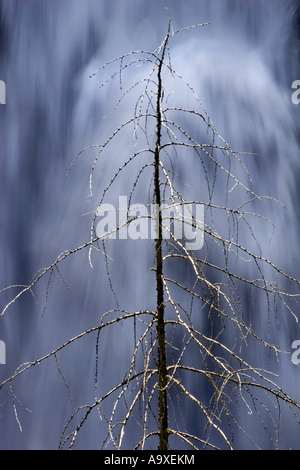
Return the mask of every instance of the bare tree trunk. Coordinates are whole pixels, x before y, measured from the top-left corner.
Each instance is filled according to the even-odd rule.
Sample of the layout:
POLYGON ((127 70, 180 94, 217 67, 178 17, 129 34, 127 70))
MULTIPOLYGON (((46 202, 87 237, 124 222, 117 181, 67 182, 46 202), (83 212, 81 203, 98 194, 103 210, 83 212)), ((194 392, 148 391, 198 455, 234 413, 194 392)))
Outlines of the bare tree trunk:
POLYGON ((164 45, 161 58, 158 67, 157 113, 156 142, 154 162, 154 182, 155 200, 158 211, 158 230, 156 242, 156 278, 157 300, 157 325, 158 347, 158 384, 159 394, 158 398, 159 424, 159 450, 168 450, 168 414, 167 391, 167 366, 164 311, 165 313, 164 296, 163 273, 162 238, 162 224, 161 205, 160 182, 159 172, 160 162, 161 131, 162 121, 162 93, 163 91, 161 74, 165 51, 169 36, 167 36, 164 45))

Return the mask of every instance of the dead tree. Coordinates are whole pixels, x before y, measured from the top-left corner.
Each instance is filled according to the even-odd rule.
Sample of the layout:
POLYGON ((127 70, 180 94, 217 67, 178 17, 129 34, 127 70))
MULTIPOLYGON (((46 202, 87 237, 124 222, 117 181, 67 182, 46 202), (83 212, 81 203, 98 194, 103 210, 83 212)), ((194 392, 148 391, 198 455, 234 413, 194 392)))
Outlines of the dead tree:
MULTIPOLYGON (((100 323, 71 338, 44 356, 22 365, 15 373, 1 384, 0 389, 8 388, 13 393, 13 385, 21 374, 61 352, 70 354, 71 346, 85 336, 96 334, 97 352, 103 335, 120 322, 133 322, 135 334, 133 354, 128 359, 128 368, 115 386, 95 397, 95 402, 76 408, 62 431, 59 448, 73 448, 91 414, 98 411, 107 427, 103 448, 123 449, 128 425, 135 427, 135 449, 145 449, 152 446, 164 450, 183 445, 193 449, 210 448, 233 448, 233 435, 240 432, 255 446, 259 446, 255 436, 239 421, 238 410, 243 404, 250 413, 254 411, 275 448, 280 447, 276 414, 285 404, 297 417, 300 405, 278 385, 272 372, 251 363, 246 348, 255 346, 265 355, 279 361, 284 349, 269 341, 265 329, 259 329, 254 307, 257 298, 266 304, 266 324, 271 322, 278 304, 296 319, 299 282, 263 256, 250 221, 258 217, 262 224, 272 224, 265 215, 253 209, 264 200, 276 204, 271 198, 259 195, 251 188, 251 179, 245 162, 251 155, 234 150, 218 132, 193 88, 171 64, 170 42, 179 34, 205 25, 198 25, 174 31, 170 20, 167 34, 156 51, 134 51, 116 58, 103 65, 93 76, 98 76, 114 67, 100 87, 104 87, 114 80, 120 81, 120 98, 116 105, 115 112, 129 95, 135 96, 135 104, 130 116, 102 144, 85 147, 75 158, 70 169, 88 152, 96 151, 90 174, 89 191, 98 204, 91 223, 90 238, 82 245, 62 253, 27 286, 22 287, 3 310, 2 315, 26 292, 32 292, 41 279, 49 277, 48 288, 53 274, 61 263, 82 250, 87 250, 91 266, 94 255, 103 256, 109 272, 108 244, 117 243, 116 239, 127 230, 135 231, 136 237, 151 239, 151 229, 144 237, 142 232, 150 221, 154 227, 153 248, 155 264, 152 268, 156 283, 156 308, 152 310, 142 308, 133 312, 115 308, 103 313, 100 323), (107 209, 104 205, 115 183, 134 162, 136 172, 133 184, 128 190, 128 206, 118 224, 113 224, 106 233, 97 233, 97 222, 107 209), (136 148, 100 190, 94 187, 94 174, 117 139, 123 139, 126 146, 127 133, 133 134, 136 148), (184 193, 185 183, 175 167, 193 158, 201 170, 200 176, 205 183, 205 198, 189 200, 184 193), (130 210, 130 203, 143 174, 150 169, 152 173, 143 204, 149 211, 130 210), (170 82, 183 88, 195 102, 193 107, 181 106, 179 94, 171 93, 170 82), (127 71, 134 69, 143 77, 131 82, 125 78, 127 71), (220 187, 224 189, 224 203, 215 202, 214 197, 220 187), (194 207, 203 208, 206 217, 198 219, 193 212, 194 207), (199 426, 192 426, 186 416, 186 410, 190 410, 199 426), (247 262, 255 267, 256 277, 247 276, 247 262), (252 241, 250 247, 243 245, 243 235, 247 232, 252 241), (202 237, 201 248, 192 246, 197 234, 202 237), (103 409, 107 400, 111 405, 109 415, 103 409), (176 275, 176 265, 185 275, 176 275), (244 305, 245 291, 250 301, 244 305)), ((98 371, 98 352, 95 356, 95 367, 98 371)), ((67 384, 67 370, 64 377, 67 384)))

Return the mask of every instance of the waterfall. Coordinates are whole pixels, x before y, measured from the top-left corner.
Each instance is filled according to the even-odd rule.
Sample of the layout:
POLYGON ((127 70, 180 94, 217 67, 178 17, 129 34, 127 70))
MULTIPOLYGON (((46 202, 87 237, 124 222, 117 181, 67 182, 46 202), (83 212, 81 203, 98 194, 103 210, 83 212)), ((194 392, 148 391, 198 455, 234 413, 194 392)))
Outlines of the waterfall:
MULTIPOLYGON (((291 102, 291 83, 300 78, 297 29, 300 14, 296 1, 268 0, 262 1, 212 0, 166 1, 110 0, 9 0, 0 4, 0 78, 6 85, 6 104, 0 104, 0 289, 10 285, 27 284, 38 270, 51 264, 60 252, 74 248, 89 239, 91 218, 83 215, 95 209, 95 201, 89 198, 89 174, 94 154, 88 153, 80 157, 66 178, 67 171, 74 157, 84 147, 102 142, 117 127, 112 112, 116 104, 115 91, 119 90, 119 77, 102 90, 97 87, 106 75, 91 76, 104 62, 133 50, 153 51, 165 36, 170 13, 175 29, 196 23, 210 23, 205 27, 178 35, 171 46, 172 64, 194 88, 219 132, 235 149, 260 155, 246 160, 256 192, 279 199, 286 207, 267 205, 268 215, 277 225, 271 244, 260 224, 255 228, 265 256, 288 273, 299 279, 299 154, 300 146, 299 123, 299 107, 291 102)), ((74 255, 62 265, 47 292, 47 280, 42 281, 35 292, 20 299, 0 318, 0 339, 6 345, 6 365, 0 363, 0 383, 22 363, 35 360, 82 331, 95 326, 104 312, 116 306, 113 293, 109 288, 105 265, 94 257, 94 269, 90 268, 87 251, 74 255)), ((18 416, 17 420, 10 400, 0 393, 0 449, 57 449, 60 435, 73 409, 64 382, 57 372, 55 361, 52 357, 48 364, 37 366, 16 380, 13 390, 24 406, 16 402, 18 416)), ((153 308, 154 275, 144 269, 147 260, 153 259, 152 244, 123 240, 113 245, 111 271, 114 289, 118 292, 120 309, 153 308)), ((78 343, 70 356, 59 358, 61 371, 67 376, 73 400, 77 404, 92 402, 94 398, 95 342, 87 338, 78 343)), ((103 340, 101 360, 103 364, 99 387, 113 385, 126 355, 132 347, 133 333, 125 324, 103 340)), ((94 185, 106 185, 113 170, 118 169, 132 149, 132 142, 118 140, 105 157, 104 163, 97 166, 94 185)), ((94 416, 87 422, 79 444, 82 449, 98 448, 106 433, 105 422, 94 416)), ((282 318, 275 338, 288 350, 295 339, 300 339, 300 332, 294 319, 282 318)), ((300 397, 296 390, 300 369, 289 360, 279 371, 280 379, 291 395, 300 397)), ((178 170, 191 189, 192 199, 202 180, 192 163, 178 163, 178 170)), ((296 427, 283 419, 283 447, 299 447, 296 427)), ((129 180, 118 178, 111 198, 128 194, 129 180)), ((1 308, 11 299, 11 290, 1 293, 1 308)), ((222 203, 223 188, 216 188, 216 200, 222 203)), ((257 314, 260 318, 264 313, 258 306, 257 314)), ((183 103, 188 96, 179 96, 183 103)), ((250 354, 257 359, 255 349, 250 354)), ((171 95, 176 95, 175 84, 171 95)))

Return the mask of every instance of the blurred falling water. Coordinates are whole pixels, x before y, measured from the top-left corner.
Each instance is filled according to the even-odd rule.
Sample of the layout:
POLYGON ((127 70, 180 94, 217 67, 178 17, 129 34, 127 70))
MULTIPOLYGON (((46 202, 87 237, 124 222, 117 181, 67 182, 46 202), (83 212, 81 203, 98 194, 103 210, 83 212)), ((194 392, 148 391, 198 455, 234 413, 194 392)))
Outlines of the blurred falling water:
MULTIPOLYGON (((291 82, 300 77, 296 51, 296 33, 293 29, 297 1, 260 1, 210 0, 171 1, 71 0, 3 0, 0 4, 0 79, 5 80, 7 88, 7 105, 0 108, 1 202, 0 285, 25 284, 39 268, 46 266, 62 251, 84 242, 89 236, 89 221, 81 215, 89 210, 88 179, 91 159, 82 160, 66 180, 66 172, 75 154, 87 145, 99 142, 102 135, 110 133, 117 124, 103 115, 109 111, 113 90, 108 89, 107 96, 97 90, 97 78, 90 80, 88 76, 107 60, 131 50, 153 50, 163 38, 169 18, 163 6, 168 5, 176 28, 195 23, 210 22, 208 27, 182 36, 173 42, 172 59, 175 66, 195 88, 218 130, 235 149, 259 153, 261 157, 249 165, 257 192, 276 197, 287 206, 287 211, 267 213, 279 225, 272 246, 265 242, 264 255, 298 278, 299 196, 298 190, 299 168, 299 111, 291 101, 291 82)), ((107 273, 89 267, 86 253, 81 253, 71 261, 71 268, 63 272, 70 290, 58 279, 50 289, 46 311, 43 316, 43 288, 38 291, 37 305, 29 297, 20 301, 0 321, 0 339, 7 343, 7 366, 0 366, 0 382, 20 365, 46 353, 70 337, 96 324, 101 314, 114 306, 112 293, 107 290, 107 273)), ((70 413, 70 406, 63 381, 50 367, 23 376, 16 385, 16 394, 31 411, 20 408, 19 418, 24 431, 20 431, 11 406, 2 406, 0 424, 0 449, 44 449, 57 447, 59 435, 70 413)), ((128 250, 130 262, 122 263, 119 251, 115 253, 117 261, 112 269, 115 275, 122 308, 152 307, 152 274, 138 275, 151 252, 140 250, 133 260, 130 251, 133 245, 128 243, 121 248, 128 250)), ((93 399, 94 364, 91 358, 94 351, 82 342, 68 362, 61 360, 62 371, 68 372, 74 400, 86 402, 93 399)), ((113 383, 128 347, 131 332, 124 329, 122 340, 115 336, 103 340, 107 352, 103 360, 104 383, 113 383)), ((106 432, 92 418, 80 442, 80 447, 85 449, 98 447, 106 432)), ((124 158, 124 142, 118 142, 101 172, 100 181, 107 176, 107 167, 119 167, 124 158)), ((291 364, 285 370, 282 379, 293 393, 300 371, 291 364)), ((180 171, 193 189, 198 187, 199 176, 186 163, 180 171)), ((286 323, 282 327, 283 345, 287 348, 300 334, 286 323)), ((283 446, 298 446, 294 428, 287 423, 283 446)), ((126 180, 115 187, 116 194, 126 194, 126 180)), ((3 294, 1 306, 10 298, 3 294)))

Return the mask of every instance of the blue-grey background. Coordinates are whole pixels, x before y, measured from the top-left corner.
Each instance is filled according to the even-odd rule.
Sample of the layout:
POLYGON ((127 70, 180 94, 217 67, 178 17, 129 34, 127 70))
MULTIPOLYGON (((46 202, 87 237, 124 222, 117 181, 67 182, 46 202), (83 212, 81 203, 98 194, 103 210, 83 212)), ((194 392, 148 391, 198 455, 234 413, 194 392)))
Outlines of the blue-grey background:
MULTIPOLYGON (((264 246, 267 257, 295 276, 299 278, 299 186, 300 156, 299 107, 291 102, 291 83, 300 78, 299 53, 299 8, 296 1, 268 0, 185 0, 0 0, 0 79, 6 82, 8 102, 0 107, 0 288, 15 284, 27 284, 37 270, 50 264, 60 252, 84 242, 89 235, 89 221, 81 215, 89 210, 88 180, 91 157, 85 160, 66 178, 68 168, 75 155, 86 145, 98 143, 102 133, 114 128, 116 123, 102 117, 108 111, 113 90, 109 87, 107 93, 97 89, 101 78, 88 76, 107 60, 131 50, 153 50, 164 38, 170 11, 175 29, 196 23, 211 22, 207 28, 188 32, 175 40, 172 52, 176 64, 193 85, 217 127, 230 143, 241 150, 260 153, 261 157, 250 169, 259 193, 269 194, 281 200, 288 208, 283 211, 277 209, 271 214, 278 226, 273 245, 264 246)), ((68 338, 96 324, 100 314, 112 307, 113 299, 108 287, 105 269, 90 269, 86 253, 79 253, 63 274, 69 285, 69 291, 58 276, 49 292, 48 308, 42 317, 46 282, 37 293, 36 303, 29 294, 11 308, 0 320, 0 339, 6 341, 7 365, 0 365, 0 382, 21 364, 45 354, 68 338)), ((48 366, 35 369, 14 384, 15 392, 25 407, 16 402, 22 433, 16 419, 11 398, 2 393, 0 413, 0 449, 43 449, 56 448, 63 427, 70 414, 70 402, 63 382, 52 359, 48 366)), ((122 305, 127 308, 144 303, 151 305, 152 274, 136 275, 144 261, 136 254, 115 269, 122 305)), ((94 350, 83 342, 61 364, 63 371, 69 373, 75 402, 84 403, 93 400, 94 350)), ((130 331, 125 329, 104 340, 103 377, 105 384, 113 383, 128 348, 130 331)), ((98 448, 106 430, 97 417, 88 424, 78 445, 82 449, 98 448)), ((289 361, 278 373, 291 394, 298 395, 300 369, 289 361)), ((299 448, 299 428, 283 418, 281 443, 284 448, 299 448)), ((277 335, 288 349, 294 339, 300 339, 300 332, 295 323, 283 317, 277 335)), ((124 143, 119 142, 113 149, 109 158, 111 162, 121 163, 124 143)), ((197 186, 197 177, 191 166, 184 165, 184 177, 197 186)), ((8 292, 0 296, 1 308, 11 298, 8 292)), ((121 185, 116 190, 118 194, 127 194, 121 185)), ((246 444, 237 437, 236 445, 242 447, 246 444)), ((262 437, 261 447, 270 445, 262 437)))

